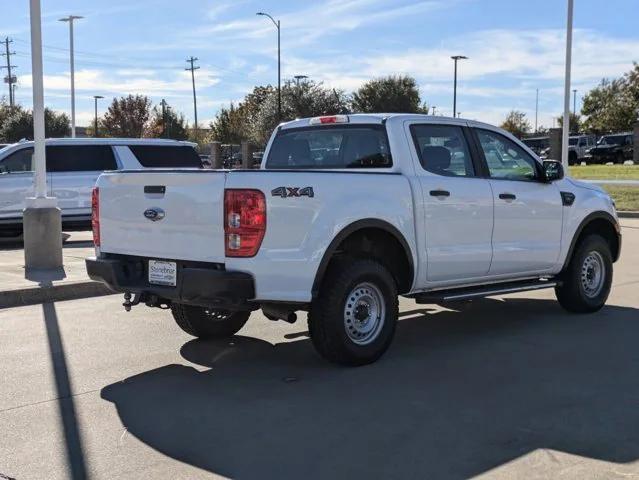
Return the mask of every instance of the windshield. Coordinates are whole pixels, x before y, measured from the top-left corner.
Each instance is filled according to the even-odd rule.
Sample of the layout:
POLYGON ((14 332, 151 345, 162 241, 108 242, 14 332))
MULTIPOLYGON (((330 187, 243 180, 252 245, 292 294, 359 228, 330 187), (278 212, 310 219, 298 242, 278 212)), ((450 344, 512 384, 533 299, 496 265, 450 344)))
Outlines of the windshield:
POLYGON ((621 135, 608 135, 610 136, 606 136, 602 137, 598 143, 600 145, 622 145, 624 140, 625 136, 621 135))
POLYGON ((265 167, 269 169, 324 169, 331 168, 335 169, 348 168, 381 168, 393 166, 384 127, 380 125, 341 125, 291 129, 279 131, 270 148, 265 167))

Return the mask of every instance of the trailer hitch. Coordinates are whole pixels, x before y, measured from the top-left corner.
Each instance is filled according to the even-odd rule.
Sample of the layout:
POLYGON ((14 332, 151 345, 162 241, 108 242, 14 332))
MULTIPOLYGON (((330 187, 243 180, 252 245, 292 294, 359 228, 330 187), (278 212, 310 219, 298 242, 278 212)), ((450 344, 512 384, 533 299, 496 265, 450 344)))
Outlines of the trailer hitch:
POLYGON ((125 292, 127 293, 124 293, 124 303, 122 304, 127 312, 131 312, 131 307, 139 304, 141 300, 141 295, 140 293, 136 293, 132 296, 133 295, 129 292, 125 292), (131 300, 132 298, 133 296, 133 300, 131 300))

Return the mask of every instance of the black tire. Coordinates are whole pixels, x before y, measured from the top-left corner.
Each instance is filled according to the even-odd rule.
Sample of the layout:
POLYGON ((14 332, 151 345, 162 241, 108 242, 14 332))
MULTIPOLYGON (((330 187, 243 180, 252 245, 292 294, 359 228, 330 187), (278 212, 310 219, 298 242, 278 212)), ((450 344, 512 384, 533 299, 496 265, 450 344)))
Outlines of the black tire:
POLYGON ((613 274, 612 256, 609 244, 599 235, 591 234, 579 242, 567 267, 561 275, 561 285, 555 288, 557 298, 562 307, 570 312, 581 313, 591 313, 600 310, 604 305, 610 292, 613 274), (588 292, 589 279, 596 275, 589 269, 588 265, 592 265, 592 261, 600 265, 599 269, 603 274, 599 290, 593 289, 588 292))
POLYGON ((569 153, 568 162, 569 166, 577 165, 578 164, 578 160, 576 152, 572 151, 570 152, 569 153))
POLYGON ((241 311, 239 312, 232 312, 224 310, 216 310, 203 307, 172 303, 171 308, 174 319, 179 327, 185 332, 195 337, 205 339, 228 338, 238 332, 244 325, 250 316, 250 312, 241 311))
POLYGON ((625 160, 625 158, 622 152, 618 152, 616 156, 615 161, 614 163, 623 165, 625 160))
POLYGON ((312 302, 308 318, 310 336, 314 346, 318 353, 327 360, 340 365, 353 366, 365 365, 376 361, 388 348, 393 338, 398 316, 398 298, 396 281, 386 267, 374 260, 348 257, 333 260, 325 276, 317 298, 312 302), (362 333, 366 328, 370 328, 370 332, 362 333))

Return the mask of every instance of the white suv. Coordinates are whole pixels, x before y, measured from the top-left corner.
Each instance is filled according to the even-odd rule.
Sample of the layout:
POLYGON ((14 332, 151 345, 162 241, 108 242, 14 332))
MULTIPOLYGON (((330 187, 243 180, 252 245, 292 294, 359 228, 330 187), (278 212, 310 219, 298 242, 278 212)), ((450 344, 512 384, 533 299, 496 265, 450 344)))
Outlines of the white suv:
MULTIPOLYGON (((89 225, 91 212, 91 191, 99 175, 104 171, 114 170, 154 168, 201 168, 201 162, 192 143, 160 139, 146 139, 85 138, 81 139, 50 139, 46 140, 47 180, 48 194, 57 197, 65 226, 80 226, 89 225)), ((0 236, 18 236, 22 230, 22 212, 24 208, 24 199, 33 193, 33 185, 34 179, 32 166, 33 142, 27 141, 0 148, 0 236)))

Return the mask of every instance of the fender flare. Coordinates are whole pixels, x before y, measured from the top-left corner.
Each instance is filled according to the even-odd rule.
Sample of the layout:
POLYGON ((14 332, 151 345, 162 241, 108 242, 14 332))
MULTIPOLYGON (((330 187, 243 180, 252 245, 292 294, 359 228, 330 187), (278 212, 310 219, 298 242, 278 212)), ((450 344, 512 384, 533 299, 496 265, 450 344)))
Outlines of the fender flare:
POLYGON ((333 239, 325 251, 316 273, 312 289, 312 298, 316 297, 331 259, 341 242, 350 235, 360 230, 370 228, 377 228, 391 234, 401 245, 408 260, 410 281, 412 286, 414 279, 414 261, 412 251, 403 234, 393 225, 383 220, 371 218, 356 221, 343 228, 333 239))
POLYGON ((603 211, 596 211, 589 214, 581 221, 572 238, 571 243, 562 267, 562 271, 564 271, 568 265, 571 259, 579 237, 588 224, 595 220, 602 219, 608 221, 611 225, 616 233, 618 238, 618 243, 619 247, 617 252, 613 259, 613 263, 617 261, 620 255, 621 249, 621 235, 619 223, 615 219, 610 213, 603 211))

